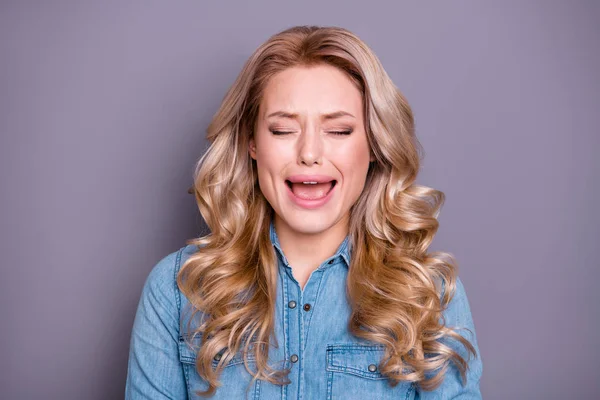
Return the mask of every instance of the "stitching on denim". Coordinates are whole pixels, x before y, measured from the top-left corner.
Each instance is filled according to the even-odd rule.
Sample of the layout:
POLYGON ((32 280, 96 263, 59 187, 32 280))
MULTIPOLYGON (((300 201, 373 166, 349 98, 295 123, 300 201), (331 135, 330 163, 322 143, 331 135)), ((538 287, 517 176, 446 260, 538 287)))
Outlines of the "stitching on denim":
MULTIPOLYGON (((322 284, 324 277, 325 271, 321 271, 319 280, 315 296, 315 300, 313 306, 313 312, 311 312, 307 321, 306 336, 305 334, 306 338, 304 341, 303 349, 303 353, 306 349, 306 345, 308 341, 309 340, 305 340, 309 337, 309 335, 311 324, 312 317, 314 314, 314 305, 316 305, 319 301, 320 289, 321 291, 322 284)), ((327 269, 331 271, 331 268, 327 269)))
POLYGON ((333 372, 329 372, 327 373, 328 377, 327 390, 327 394, 326 396, 327 400, 331 400, 332 398, 332 388, 334 376, 333 372))
POLYGON ((191 389, 189 372, 188 371, 189 366, 185 365, 182 365, 182 368, 184 372, 185 382, 186 380, 186 385, 188 396, 188 398, 192 398, 193 394, 191 389))
MULTIPOLYGON (((365 373, 365 371, 359 371, 356 374, 351 368, 337 367, 332 367, 334 360, 333 358, 334 352, 333 350, 337 348, 342 349, 354 349, 358 348, 363 349, 378 349, 378 345, 343 344, 342 344, 337 345, 328 345, 327 348, 326 360, 327 370, 327 392, 326 396, 327 400, 331 400, 333 397, 333 384, 335 377, 335 373, 339 373, 346 374, 357 377, 361 379, 366 379, 375 382, 385 382, 388 378, 379 373, 365 373)), ((415 391, 415 383, 411 382, 407 387, 403 385, 399 386, 396 386, 396 390, 400 391, 404 394, 403 399, 408 400, 415 391)))
MULTIPOLYGON (((279 280, 281 286, 282 296, 281 295, 283 304, 281 309, 283 325, 282 331, 283 339, 283 354, 284 360, 288 360, 289 354, 290 340, 290 336, 287 331, 289 327, 289 320, 288 315, 289 309, 287 305, 289 298, 288 290, 286 282, 286 276, 287 272, 283 271, 279 263, 282 262, 277 258, 277 264, 279 280)), ((281 396, 282 400, 287 399, 287 391, 288 385, 281 385, 281 396)))
POLYGON ((353 349, 376 350, 381 350, 385 349, 385 345, 375 344, 357 344, 335 343, 331 343, 327 345, 327 350, 334 353, 343 352, 343 350, 348 349, 355 350, 353 349))
POLYGON ((415 383, 413 382, 411 382, 411 384, 409 388, 406 393, 405 400, 407 400, 411 397, 410 396, 414 391, 415 387, 415 383))
POLYGON ((387 377, 377 372, 369 373, 350 367, 342 367, 330 366, 328 368, 328 372, 336 372, 356 376, 360 378, 367 379, 373 381, 383 381, 388 379, 387 377))
POLYGON ((185 248, 185 246, 178 251, 175 264, 174 275, 174 287, 176 298, 176 303, 178 308, 178 312, 181 318, 181 301, 180 296, 179 289, 177 285, 177 276, 181 266, 181 262, 182 254, 185 248))
POLYGON ((181 302, 180 293, 179 289, 177 285, 177 276, 180 269, 183 250, 185 249, 185 245, 184 247, 180 248, 178 252, 176 257, 175 266, 173 274, 173 286, 174 292, 178 313, 179 328, 178 337, 180 338, 184 337, 181 334, 182 323, 181 310, 181 302))
POLYGON ((254 400, 260 400, 261 386, 261 380, 259 379, 257 379, 255 383, 254 398, 254 400))
POLYGON ((178 314, 178 327, 179 331, 177 336, 179 340, 178 347, 180 362, 194 362, 195 360, 181 353, 186 349, 187 344, 181 332, 182 327, 181 306, 181 302, 180 293, 177 284, 177 277, 180 267, 182 254, 185 246, 178 250, 175 261, 175 267, 173 273, 173 287, 176 303, 178 314))
POLYGON ((340 250, 340 254, 342 257, 345 263, 346 267, 350 267, 350 257, 351 259, 350 253, 351 249, 350 236, 347 236, 342 245, 342 247, 340 250))
POLYGON ((188 342, 184 338, 179 344, 179 354, 181 363, 195 364, 197 354, 197 350, 194 350, 188 342))
POLYGON ((281 398, 282 400, 286 400, 287 398, 287 389, 289 385, 281 385, 281 398))
POLYGON ((298 359, 296 365, 297 373, 296 371, 297 381, 297 390, 293 392, 292 398, 299 398, 302 393, 302 388, 301 386, 303 375, 302 365, 304 361, 304 347, 306 342, 306 338, 304 334, 305 330, 305 325, 301 307, 304 303, 304 295, 303 291, 297 283, 295 284, 291 284, 294 290, 297 294, 300 301, 296 310, 296 317, 298 329, 298 349, 297 353, 298 359))
POLYGON ((327 355, 327 361, 326 370, 332 372, 340 372, 349 374, 372 380, 383 380, 387 378, 379 372, 368 372, 351 366, 335 363, 333 355, 352 356, 352 350, 359 350, 360 353, 369 352, 379 352, 383 351, 384 347, 383 345, 371 345, 349 344, 329 344, 326 349, 327 355))
MULTIPOLYGON (((283 339, 284 344, 283 348, 284 356, 284 360, 287 360, 289 356, 290 336, 287 331, 289 328, 289 316, 288 318, 289 309, 287 306, 287 302, 289 301, 289 297, 288 290, 285 278, 281 273, 279 274, 282 290, 282 298, 283 304, 282 308, 283 312, 282 318, 284 325, 282 330, 284 338, 283 339)), ((279 263, 279 259, 277 262, 279 263)))

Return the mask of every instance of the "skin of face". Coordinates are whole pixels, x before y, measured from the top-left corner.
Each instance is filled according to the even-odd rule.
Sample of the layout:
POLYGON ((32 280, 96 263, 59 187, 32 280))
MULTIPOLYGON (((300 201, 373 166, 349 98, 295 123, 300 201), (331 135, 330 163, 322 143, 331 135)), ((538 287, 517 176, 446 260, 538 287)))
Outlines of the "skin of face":
POLYGON ((249 142, 249 154, 256 162, 260 189, 276 213, 275 222, 278 233, 296 237, 300 240, 317 236, 326 240, 328 233, 336 231, 339 237, 347 234, 350 207, 356 202, 364 187, 370 161, 375 160, 369 147, 365 130, 362 96, 359 90, 345 73, 330 65, 319 65, 308 67, 292 67, 284 70, 271 77, 264 90, 253 134, 249 142), (332 198, 320 208, 306 209, 294 203, 289 197, 285 178, 299 174, 320 174, 333 177, 337 181, 332 198), (340 112, 350 115, 331 115, 340 112), (336 132, 350 132, 350 134, 336 134, 336 132), (277 135, 273 131, 286 133, 277 135))

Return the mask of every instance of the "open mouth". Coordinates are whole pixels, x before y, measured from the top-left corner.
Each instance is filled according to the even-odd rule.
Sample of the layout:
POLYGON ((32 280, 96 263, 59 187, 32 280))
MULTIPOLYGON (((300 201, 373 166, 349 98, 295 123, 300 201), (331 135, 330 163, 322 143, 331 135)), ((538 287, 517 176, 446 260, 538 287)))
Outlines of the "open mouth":
POLYGON ((322 198, 326 196, 335 186, 337 182, 335 179, 329 182, 318 183, 316 182, 312 182, 302 183, 304 182, 293 183, 287 179, 285 182, 288 187, 293 194, 297 197, 301 199, 308 200, 317 200, 322 198))

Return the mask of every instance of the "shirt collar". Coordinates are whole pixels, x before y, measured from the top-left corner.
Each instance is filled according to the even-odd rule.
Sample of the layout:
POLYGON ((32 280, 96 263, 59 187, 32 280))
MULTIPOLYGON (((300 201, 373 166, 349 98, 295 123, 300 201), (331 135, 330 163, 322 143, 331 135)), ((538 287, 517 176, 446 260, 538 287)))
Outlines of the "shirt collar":
MULTIPOLYGON (((343 242, 339 245, 337 250, 334 255, 330 257, 323 262, 323 265, 329 265, 328 261, 335 260, 340 258, 343 260, 343 264, 349 267, 350 263, 350 259, 351 251, 352 247, 349 235, 347 235, 343 242)), ((274 222, 274 218, 272 218, 270 222, 270 239, 273 245, 276 249, 285 265, 290 266, 286 258, 280 245, 278 237, 275 229, 274 222)))

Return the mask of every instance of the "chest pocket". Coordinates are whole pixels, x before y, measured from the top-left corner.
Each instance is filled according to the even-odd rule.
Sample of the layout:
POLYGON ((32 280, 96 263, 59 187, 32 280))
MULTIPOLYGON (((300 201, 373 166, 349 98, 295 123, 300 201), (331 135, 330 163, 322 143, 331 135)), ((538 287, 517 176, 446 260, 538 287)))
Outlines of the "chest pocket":
MULTIPOLYGON (((221 374, 219 379, 221 386, 217 388, 215 394, 211 399, 217 400, 224 399, 249 399, 256 400, 260 399, 260 380, 255 380, 251 385, 252 377, 247 371, 243 361, 243 357, 241 352, 236 354, 226 364, 221 374)), ((195 364, 199 343, 199 339, 194 339, 192 348, 181 336, 179 342, 179 358, 182 365, 188 389, 188 395, 189 399, 204 399, 199 396, 195 392, 207 390, 208 386, 207 382, 198 375, 195 364)), ((249 353, 248 358, 249 367, 254 371, 255 367, 254 356, 249 353)), ((219 362, 218 359, 213 359, 212 363, 214 370, 219 362)))
POLYGON ((415 398, 414 384, 410 383, 400 383, 392 387, 385 376, 380 373, 378 365, 384 354, 384 348, 380 345, 333 344, 327 346, 327 400, 344 399, 399 399, 406 400, 415 398))

